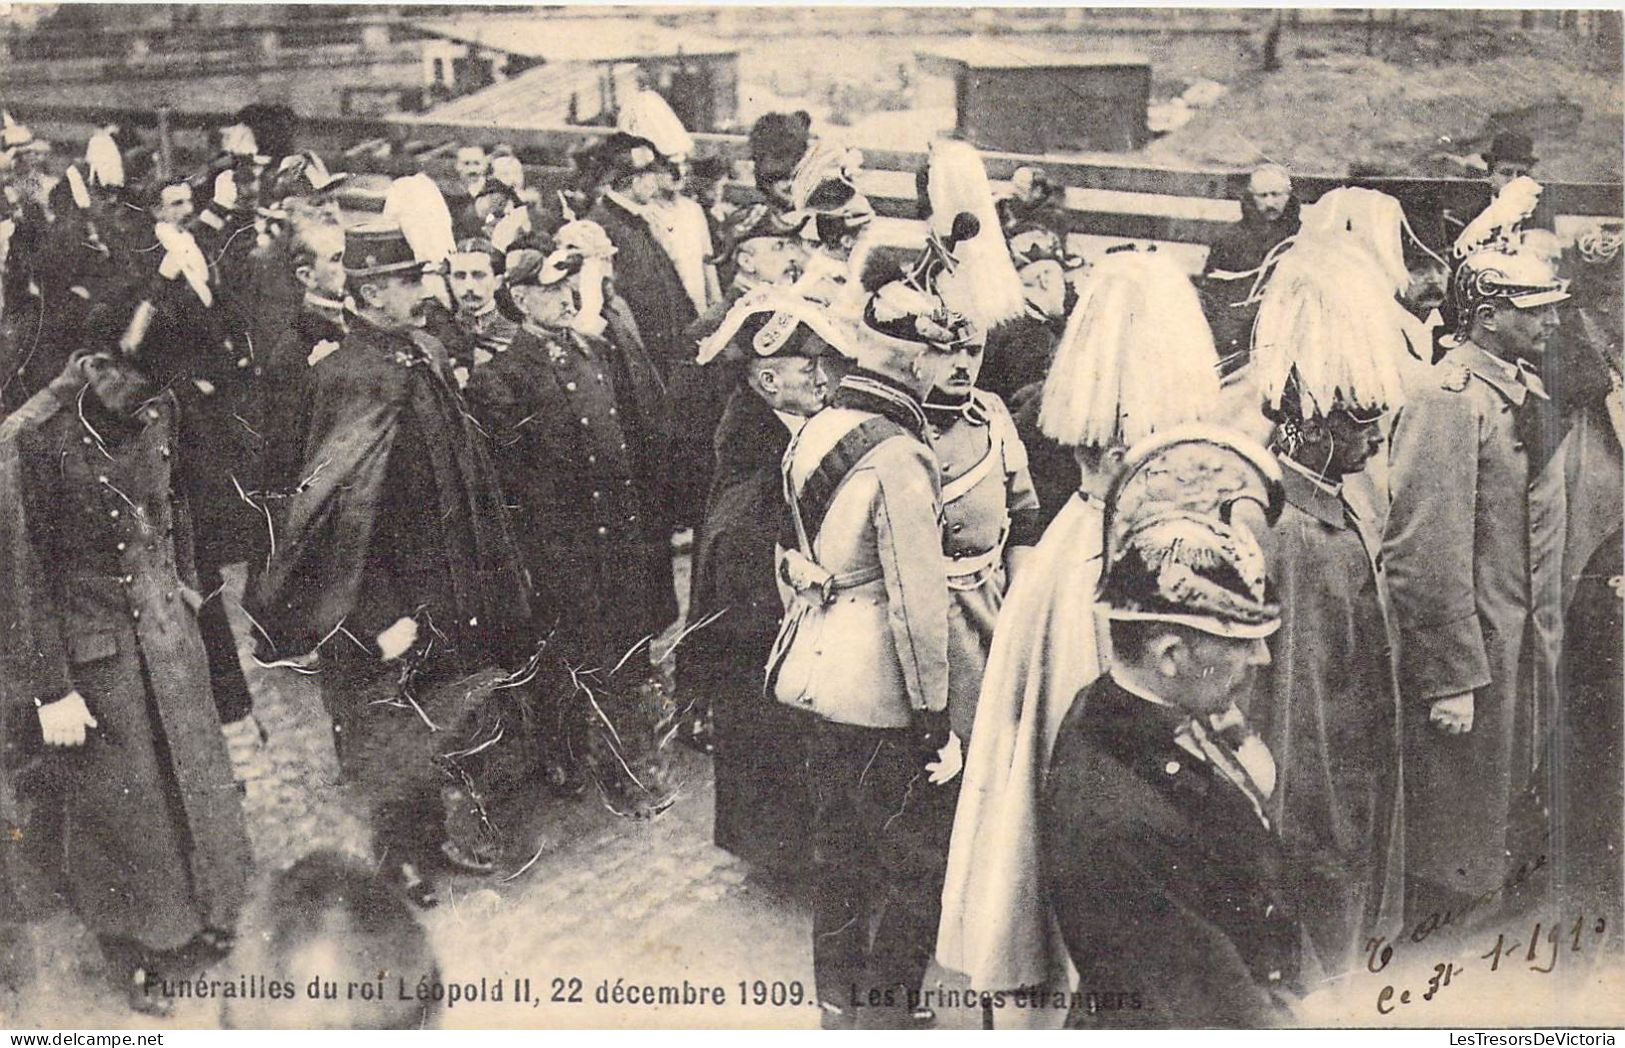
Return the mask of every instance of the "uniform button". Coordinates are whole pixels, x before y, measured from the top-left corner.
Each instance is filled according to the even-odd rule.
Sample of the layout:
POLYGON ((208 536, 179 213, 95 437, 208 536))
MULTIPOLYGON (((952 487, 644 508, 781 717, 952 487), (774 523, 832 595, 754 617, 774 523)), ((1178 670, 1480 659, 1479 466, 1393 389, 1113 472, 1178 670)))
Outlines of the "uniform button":
POLYGON ((115 508, 111 510, 110 509, 109 514, 110 518, 117 519, 120 515, 120 509, 115 508))
POLYGON ((625 451, 627 447, 626 443, 624 441, 619 443, 619 450, 625 451))
POLYGON ((635 524, 638 520, 638 516, 634 514, 635 515, 629 515, 627 519, 629 524, 635 524))
POLYGON ((120 581, 124 585, 128 586, 133 584, 133 575, 127 574, 122 576, 120 581))
POLYGON ((1282 974, 1280 970, 1272 970, 1267 977, 1268 981, 1272 983, 1280 982, 1282 978, 1282 974))
POLYGON ((165 602, 172 602, 174 598, 174 593, 166 591, 164 595, 165 602))
POLYGON ((595 464, 597 460, 597 456, 594 454, 589 454, 587 457, 587 462, 590 464, 595 464))
POLYGON ((605 526, 600 526, 596 529, 598 535, 605 538, 608 534, 608 528, 605 526))
POLYGON ((88 436, 82 436, 82 443, 86 445, 92 444, 92 438, 88 436))
POLYGON ((109 483, 109 478, 105 475, 98 475, 97 482, 104 485, 109 483))
POLYGON ((586 417, 582 417, 579 422, 584 426, 590 425, 590 420, 586 417))
POLYGON ((131 615, 133 620, 139 620, 141 616, 141 612, 140 609, 132 609, 131 615))
POLYGON ((1274 903, 1266 905, 1264 912, 1264 916, 1267 918, 1271 917, 1275 910, 1274 903))
POLYGON ((116 544, 116 551, 122 552, 126 550, 127 546, 125 542, 121 541, 116 544))
POLYGON ((149 408, 146 414, 150 420, 157 420, 160 416, 158 409, 149 408))
POLYGON ((171 453, 170 449, 167 445, 160 448, 160 453, 161 457, 166 459, 170 457, 171 453))
POLYGON ((1180 769, 1180 765, 1178 761, 1168 761, 1164 769, 1166 774, 1170 775, 1174 775, 1178 773, 1180 769))
POLYGON ((602 495, 601 491, 593 491, 591 494, 591 498, 596 501, 601 499, 602 495))
POLYGON ((630 487, 632 483, 631 478, 624 478, 622 482, 623 487, 630 487))
POLYGON ((609 414, 612 418, 617 415, 617 409, 613 407, 609 409, 609 414))
POLYGON ((565 387, 566 391, 571 392, 575 392, 577 388, 576 383, 572 382, 566 382, 565 387))

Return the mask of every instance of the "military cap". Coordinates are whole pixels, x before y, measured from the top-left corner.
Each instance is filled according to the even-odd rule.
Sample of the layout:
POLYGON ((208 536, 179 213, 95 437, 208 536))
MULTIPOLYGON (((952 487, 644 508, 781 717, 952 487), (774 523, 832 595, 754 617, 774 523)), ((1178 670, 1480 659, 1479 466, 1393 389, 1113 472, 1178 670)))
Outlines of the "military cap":
POLYGON ((1168 622, 1223 637, 1253 639, 1269 636, 1280 626, 1280 611, 1270 592, 1264 555, 1251 530, 1232 515, 1238 504, 1250 502, 1263 508, 1266 525, 1277 520, 1283 500, 1278 464, 1267 451, 1245 436, 1216 426, 1197 424, 1170 429, 1131 448, 1107 498, 1105 563, 1099 592, 1111 620, 1168 622))
POLYGON ((353 277, 379 276, 391 274, 420 275, 428 271, 430 267, 416 258, 409 243, 398 225, 390 223, 371 223, 348 228, 345 232, 343 263, 346 274, 353 277))
POLYGON ((1505 301, 1520 309, 1533 309, 1567 300, 1569 282, 1558 278, 1549 263, 1532 253, 1491 249, 1475 252, 1462 260, 1454 273, 1452 290, 1456 313, 1456 334, 1463 337, 1471 326, 1475 313, 1483 306, 1505 301))
POLYGON ((747 292, 729 309, 720 326, 700 343, 696 362, 703 365, 720 356, 735 360, 777 356, 798 356, 816 358, 827 348, 833 348, 844 355, 852 356, 852 334, 849 328, 822 306, 785 287, 766 285, 747 292))

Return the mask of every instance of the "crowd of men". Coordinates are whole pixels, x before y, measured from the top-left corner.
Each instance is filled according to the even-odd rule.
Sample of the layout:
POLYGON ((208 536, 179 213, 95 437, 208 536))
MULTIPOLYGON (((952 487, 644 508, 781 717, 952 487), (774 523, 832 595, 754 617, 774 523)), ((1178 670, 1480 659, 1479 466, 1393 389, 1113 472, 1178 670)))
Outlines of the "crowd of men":
POLYGON ((755 203, 723 204, 720 177, 656 92, 642 91, 558 193, 538 194, 512 152, 460 147, 445 185, 422 172, 393 180, 380 218, 341 212, 347 177, 294 146, 291 113, 249 106, 200 171, 176 170, 114 128, 69 160, 7 116, 0 223, 0 513, 4 814, 13 826, 0 889, 22 913, 41 868, 94 934, 133 1007, 163 1009, 150 984, 228 954, 252 869, 227 745, 259 734, 222 593, 238 571, 261 666, 317 678, 346 775, 395 754, 401 727, 452 719, 374 794, 373 829, 380 864, 414 903, 433 905, 437 866, 484 875, 505 863, 496 806, 538 784, 567 797, 612 764, 643 815, 659 810, 658 742, 669 726, 714 759, 716 844, 812 886, 817 995, 826 1027, 930 1025, 919 991, 933 957, 984 994, 1074 989, 1074 1025, 1281 1026, 1305 994, 1363 964, 1370 944, 1552 898, 1618 913, 1621 483, 1620 231, 1603 227, 1566 246, 1538 225, 1530 143, 1497 138, 1483 208, 1444 233, 1376 190, 1339 187, 1301 206, 1284 167, 1252 172, 1241 219, 1194 278, 1153 245, 1120 244, 1087 263, 1069 248, 1063 189, 1026 167, 997 200, 974 148, 938 141, 919 176, 923 248, 879 248, 856 152, 814 135, 805 113, 764 116, 749 134, 755 203), (678 620, 673 537, 692 531, 694 564, 672 699, 648 643, 678 620))

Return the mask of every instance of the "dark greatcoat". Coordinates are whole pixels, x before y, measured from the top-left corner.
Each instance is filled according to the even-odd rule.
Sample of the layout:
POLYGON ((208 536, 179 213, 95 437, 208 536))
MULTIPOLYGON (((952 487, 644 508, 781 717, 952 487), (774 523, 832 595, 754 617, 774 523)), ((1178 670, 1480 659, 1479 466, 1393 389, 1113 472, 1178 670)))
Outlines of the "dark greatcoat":
POLYGON ((1403 894, 1403 807, 1399 797, 1401 760, 1398 699, 1374 565, 1352 510, 1341 496, 1318 486, 1291 464, 1281 466, 1287 501, 1278 522, 1258 535, 1282 611, 1282 626, 1269 640, 1272 662, 1247 715, 1275 757, 1278 773, 1270 810, 1294 862, 1297 908, 1322 960, 1345 971, 1369 936, 1396 934, 1403 894))
POLYGON ((599 223, 617 249, 614 262, 616 292, 628 305, 649 355, 665 379, 671 415, 686 422, 672 432, 662 507, 665 523, 675 527, 696 526, 702 511, 711 465, 711 438, 732 381, 726 374, 719 378, 717 368, 702 368, 694 363, 696 344, 688 330, 698 315, 681 282, 673 261, 656 239, 645 221, 606 195, 587 217, 599 223))
POLYGON ((604 343, 568 333, 542 335, 523 327, 508 350, 474 371, 467 391, 470 408, 489 438, 491 453, 503 478, 505 498, 543 628, 558 624, 562 636, 613 665, 632 644, 667 625, 652 616, 655 556, 669 557, 666 537, 652 529, 645 505, 647 494, 639 486, 604 343))
MULTIPOLYGON (((1225 230, 1215 242, 1207 258, 1200 287, 1204 306, 1220 359, 1247 352, 1257 307, 1242 305, 1252 291, 1254 280, 1252 273, 1277 244, 1298 232, 1300 225, 1300 204, 1295 196, 1289 198, 1282 216, 1272 222, 1262 219, 1248 196, 1241 201, 1242 219, 1225 230)), ((1239 357, 1233 366, 1237 366, 1246 357, 1239 357)))
POLYGON ((6 509, 0 524, 6 662, 1 695, 9 744, 27 727, 39 738, 33 702, 51 702, 77 689, 98 722, 82 747, 49 751, 41 759, 54 764, 66 817, 60 861, 76 912, 93 933, 138 941, 151 950, 173 949, 208 928, 232 929, 243 896, 250 856, 241 807, 210 686, 208 666, 191 600, 190 531, 183 502, 171 496, 177 421, 175 400, 167 393, 150 402, 134 421, 107 416, 93 399, 79 412, 71 402, 37 423, 16 428, 0 450, 0 502, 6 509))
POLYGON ((764 670, 784 611, 775 580, 775 545, 783 512, 781 461, 790 441, 789 430, 760 396, 741 382, 729 400, 715 439, 717 465, 696 547, 688 622, 695 622, 720 611, 718 620, 690 635, 678 649, 678 681, 682 692, 712 706, 716 743, 714 840, 718 846, 762 865, 786 871, 804 866, 805 835, 798 831, 809 803, 802 766, 806 716, 763 696, 764 670))
MULTIPOLYGON (((346 330, 334 315, 308 307, 297 307, 297 311, 284 320, 282 334, 259 354, 264 387, 265 448, 260 465, 260 482, 264 491, 279 493, 289 491, 302 480, 303 453, 312 410, 312 396, 315 390, 314 368, 308 361, 318 343, 341 344, 346 330)), ((281 507, 281 500, 271 500, 274 510, 281 507)))
POLYGON ((1469 897, 1496 890, 1519 868, 1545 852, 1544 776, 1554 708, 1560 699, 1556 671, 1562 644, 1562 575, 1568 494, 1561 456, 1551 457, 1562 437, 1561 422, 1535 381, 1470 341, 1453 348, 1398 412, 1391 440, 1389 484, 1392 500, 1382 546, 1395 634, 1405 747, 1407 873, 1430 887, 1469 897), (1473 728, 1463 735, 1446 735, 1429 724, 1433 701, 1469 692, 1474 694, 1473 728))
POLYGON ((1091 1010, 1088 996, 1068 1014, 1069 1027, 1256 1028, 1279 1026, 1290 1019, 1276 992, 1296 984, 1301 937, 1281 887, 1282 860, 1277 836, 1265 827, 1240 789, 1175 742, 1179 714, 1133 696, 1106 674, 1079 693, 1059 729, 1044 791, 1041 858, 1044 884, 1079 976, 1078 993, 1098 995, 1091 1010))
POLYGON ((443 374, 444 356, 440 345, 420 333, 385 332, 357 318, 335 353, 318 363, 303 473, 310 483, 291 500, 276 554, 255 592, 252 611, 283 657, 311 651, 340 625, 369 646, 383 629, 421 608, 444 637, 440 651, 468 670, 521 653, 528 643, 529 607, 515 545, 502 509, 496 474, 458 394, 443 374))

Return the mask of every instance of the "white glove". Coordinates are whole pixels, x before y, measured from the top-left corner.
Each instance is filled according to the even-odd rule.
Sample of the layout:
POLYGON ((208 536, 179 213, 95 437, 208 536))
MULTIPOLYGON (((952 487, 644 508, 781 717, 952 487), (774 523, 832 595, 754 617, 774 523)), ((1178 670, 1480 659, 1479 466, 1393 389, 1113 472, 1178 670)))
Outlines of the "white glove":
POLYGON ((1474 718, 1474 694, 1470 692, 1464 694, 1437 699, 1432 704, 1430 711, 1430 723, 1437 729, 1447 734, 1455 735, 1468 733, 1472 730, 1474 718))
POLYGON ((941 785, 950 781, 959 774, 963 767, 963 754, 962 741, 956 733, 950 731, 947 741, 937 755, 937 760, 926 765, 925 769, 928 773, 928 781, 934 785, 941 785))
POLYGON ((98 723, 90 713, 82 696, 75 689, 59 700, 39 706, 38 715, 44 740, 47 745, 58 747, 77 747, 83 745, 86 735, 86 728, 98 728, 98 723))
POLYGON ((379 634, 376 640, 382 656, 382 661, 391 661, 399 657, 411 648, 417 637, 418 626, 414 618, 403 617, 379 634))

